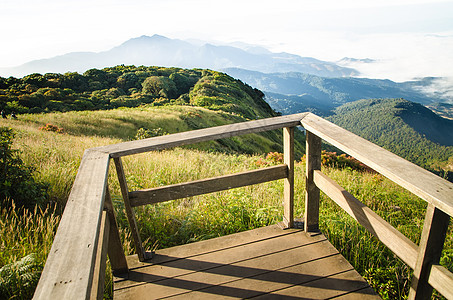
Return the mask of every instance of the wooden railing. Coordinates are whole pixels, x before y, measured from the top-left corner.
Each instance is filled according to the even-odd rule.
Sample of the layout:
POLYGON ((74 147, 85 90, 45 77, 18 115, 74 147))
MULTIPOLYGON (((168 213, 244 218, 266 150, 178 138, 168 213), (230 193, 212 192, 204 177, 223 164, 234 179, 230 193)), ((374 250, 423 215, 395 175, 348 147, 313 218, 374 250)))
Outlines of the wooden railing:
POLYGON ((306 194, 304 229, 308 234, 318 232, 320 189, 378 238, 415 271, 410 293, 410 299, 426 299, 430 297, 433 287, 449 299, 453 299, 453 274, 438 264, 450 217, 453 213, 453 184, 329 122, 310 113, 298 114, 216 127, 89 149, 85 152, 56 235, 34 297, 38 299, 75 299, 102 298, 107 254, 114 273, 120 274, 129 271, 122 246, 107 182, 110 159, 114 162, 136 251, 141 262, 152 255, 143 248, 134 214, 134 207, 234 188, 280 179, 284 179, 284 206, 283 227, 293 227, 294 177, 294 127, 302 125, 307 131, 306 194), (121 160, 123 156, 189 144, 282 128, 284 140, 284 164, 276 166, 213 178, 137 191, 129 191, 121 160), (419 247, 333 181, 321 172, 321 139, 330 143, 399 184, 428 202, 424 228, 419 247))

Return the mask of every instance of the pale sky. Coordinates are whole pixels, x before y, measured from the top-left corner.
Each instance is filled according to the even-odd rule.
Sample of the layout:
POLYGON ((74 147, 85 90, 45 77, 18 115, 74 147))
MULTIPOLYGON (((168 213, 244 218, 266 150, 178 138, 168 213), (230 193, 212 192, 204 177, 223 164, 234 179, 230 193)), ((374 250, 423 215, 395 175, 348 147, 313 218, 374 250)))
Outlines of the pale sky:
POLYGON ((77 51, 98 52, 108 50, 131 38, 146 35, 160 34, 172 38, 230 42, 237 41, 265 46, 273 51, 283 51, 324 60, 335 61, 345 57, 377 59, 381 62, 360 70, 372 77, 399 80, 425 76, 453 76, 453 1, 425 0, 281 0, 277 1, 259 0, 234 0, 224 1, 200 0, 131 0, 127 1, 109 0, 0 0, 0 67, 13 67, 35 59, 46 58, 77 51))

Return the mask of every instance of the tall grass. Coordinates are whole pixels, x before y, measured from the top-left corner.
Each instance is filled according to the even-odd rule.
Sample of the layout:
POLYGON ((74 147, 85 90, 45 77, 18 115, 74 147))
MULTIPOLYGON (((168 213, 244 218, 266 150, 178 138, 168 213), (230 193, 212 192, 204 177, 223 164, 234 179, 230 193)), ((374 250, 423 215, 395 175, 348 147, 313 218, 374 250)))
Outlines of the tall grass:
POLYGON ((55 211, 54 206, 48 206, 44 209, 36 207, 32 210, 25 209, 21 210, 16 209, 13 202, 10 208, 2 208, 0 214, 0 299, 29 299, 33 294, 45 261, 50 250, 60 217, 55 211))

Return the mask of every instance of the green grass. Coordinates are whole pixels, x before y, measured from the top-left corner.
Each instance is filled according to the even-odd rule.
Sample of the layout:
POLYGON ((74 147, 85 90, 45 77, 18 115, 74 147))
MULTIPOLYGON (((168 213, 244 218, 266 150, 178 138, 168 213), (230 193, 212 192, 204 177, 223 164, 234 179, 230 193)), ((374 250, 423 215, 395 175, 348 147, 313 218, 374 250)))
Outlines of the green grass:
MULTIPOLYGON (((152 108, 142 110, 121 110, 94 112, 91 118, 88 112, 21 116, 19 121, 0 120, 0 126, 12 126, 17 133, 14 145, 22 151, 21 156, 25 163, 36 167, 35 180, 50 184, 50 201, 64 205, 76 174, 84 149, 124 141, 134 136, 138 128, 148 126, 152 128, 158 126, 170 132, 177 126, 174 118, 157 117, 161 108, 152 108), (66 135, 37 130, 46 123, 52 123, 65 129, 66 135), (119 127, 137 122, 129 132, 132 136, 115 133, 119 127), (75 126, 69 125, 78 117, 88 124, 75 126), (174 123, 170 129, 166 128, 165 122, 174 123), (143 121, 130 121, 136 117, 143 121), (91 126, 89 122, 90 118, 95 125, 91 126), (146 115, 152 116, 147 122, 146 115)), ((283 181, 273 182, 137 208, 136 213, 141 235, 145 248, 150 250, 188 243, 276 223, 282 219, 283 181)), ((322 193, 321 200, 320 225, 323 232, 334 245, 385 299, 404 299, 407 295, 411 271, 383 245, 368 233, 322 193)), ((237 154, 185 148, 172 149, 125 157, 123 161, 129 188, 132 190, 159 186, 255 169, 275 162, 266 159, 263 155, 237 154)), ((324 167, 323 171, 413 241, 418 243, 422 228, 426 203, 380 175, 330 167, 324 167)), ((46 210, 19 211, 2 209, 1 218, 1 267, 24 269, 22 265, 30 265, 40 273, 49 249, 60 217, 50 207, 46 210), (29 258, 20 263, 21 259, 32 253, 34 258, 29 258)), ((134 253, 114 166, 110 167, 109 182, 126 254, 134 253)), ((295 216, 302 217, 304 213, 304 163, 296 163, 295 216)), ((453 271, 453 240, 450 226, 441 263, 453 271)), ((107 297, 112 290, 111 273, 107 275, 107 297)), ((182 108, 174 114, 186 114, 195 108, 182 108)), ((212 116, 212 125, 216 117, 212 116)))

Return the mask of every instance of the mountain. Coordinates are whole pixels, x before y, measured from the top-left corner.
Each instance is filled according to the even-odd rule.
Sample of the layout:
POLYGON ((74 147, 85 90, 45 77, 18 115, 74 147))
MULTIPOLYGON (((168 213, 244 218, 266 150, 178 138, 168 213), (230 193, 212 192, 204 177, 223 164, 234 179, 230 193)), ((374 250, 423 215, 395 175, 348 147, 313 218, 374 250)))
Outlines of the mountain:
POLYGON ((383 147, 404 158, 430 170, 440 171, 447 168, 449 159, 453 162, 453 120, 448 120, 437 115, 423 105, 402 99, 365 99, 345 104, 335 109, 334 114, 327 118, 332 122, 366 139, 383 147))
POLYGON ((418 103, 426 105, 438 100, 435 95, 428 95, 418 87, 430 84, 424 79, 414 81, 399 83, 390 80, 344 77, 346 78, 329 78, 308 74, 295 72, 281 73, 272 73, 268 74, 260 72, 234 68, 230 68, 222 70, 230 75, 243 81, 258 89, 262 90, 266 95, 267 100, 273 108, 285 114, 295 113, 305 111, 311 111, 323 115, 327 115, 331 114, 331 110, 343 104, 361 99, 390 98, 405 98, 418 103))
POLYGON ((265 72, 301 72, 328 77, 337 77, 358 75, 357 71, 353 69, 339 66, 333 63, 287 53, 273 53, 264 48, 246 44, 226 45, 215 45, 200 41, 189 42, 177 39, 172 39, 158 35, 144 36, 131 39, 110 50, 98 53, 90 52, 75 52, 51 58, 32 61, 13 68, 0 68, 0 75, 20 77, 32 73, 65 73, 69 71, 84 72, 89 69, 106 67, 118 65, 155 66, 190 68, 207 68, 215 70, 234 67, 265 72))

